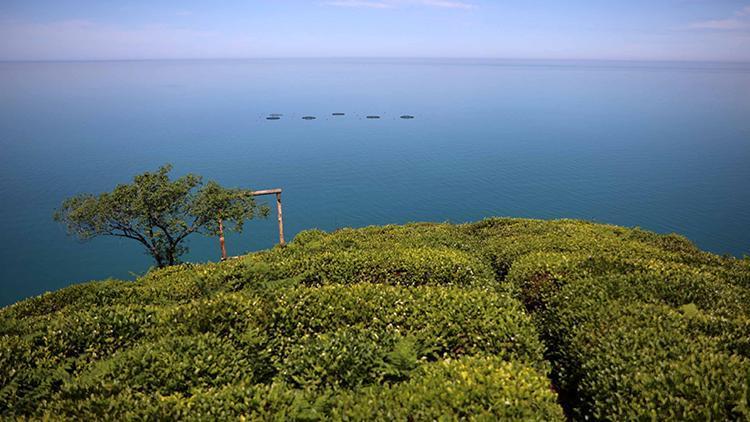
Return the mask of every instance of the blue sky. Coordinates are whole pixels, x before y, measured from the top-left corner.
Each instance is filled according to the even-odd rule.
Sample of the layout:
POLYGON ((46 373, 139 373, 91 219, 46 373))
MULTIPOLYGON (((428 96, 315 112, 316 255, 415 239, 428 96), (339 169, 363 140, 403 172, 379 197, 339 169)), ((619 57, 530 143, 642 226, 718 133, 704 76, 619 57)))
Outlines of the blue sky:
POLYGON ((58 0, 1 0, 0 5, 0 60, 56 60, 111 59, 299 57, 475 57, 541 59, 617 59, 750 61, 750 0, 578 0, 556 1, 522 0, 276 0, 153 1, 58 0))

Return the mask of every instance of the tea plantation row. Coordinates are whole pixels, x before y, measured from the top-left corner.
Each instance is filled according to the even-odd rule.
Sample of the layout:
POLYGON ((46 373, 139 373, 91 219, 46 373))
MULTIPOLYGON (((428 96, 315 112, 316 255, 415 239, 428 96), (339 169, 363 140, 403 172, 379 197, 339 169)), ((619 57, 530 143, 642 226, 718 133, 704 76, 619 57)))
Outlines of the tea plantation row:
POLYGON ((570 220, 489 219, 469 225, 417 224, 340 230, 330 234, 314 230, 301 233, 285 248, 276 248, 218 264, 187 264, 153 271, 134 282, 108 281, 81 284, 16 303, 0 311, 0 416, 63 419, 140 419, 367 420, 506 419, 529 420, 597 419, 750 420, 750 261, 703 253, 682 237, 570 220))

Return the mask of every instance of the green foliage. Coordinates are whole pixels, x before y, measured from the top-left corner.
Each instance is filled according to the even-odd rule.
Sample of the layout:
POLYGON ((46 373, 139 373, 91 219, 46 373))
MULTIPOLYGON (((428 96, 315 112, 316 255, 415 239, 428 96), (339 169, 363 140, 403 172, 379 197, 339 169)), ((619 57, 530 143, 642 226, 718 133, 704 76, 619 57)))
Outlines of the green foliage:
POLYGON ((505 279, 519 288, 520 298, 533 314, 547 348, 547 357, 553 362, 553 377, 570 412, 580 418, 622 420, 638 419, 673 420, 695 419, 748 420, 748 393, 750 292, 736 281, 747 276, 735 259, 718 257, 699 251, 682 237, 660 236, 638 230, 621 232, 619 245, 605 227, 592 226, 591 245, 579 240, 575 231, 566 224, 548 231, 539 227, 524 243, 539 247, 514 257, 517 245, 500 238, 491 241, 495 257, 512 256, 505 279))
POLYGON ((154 310, 136 306, 127 307, 119 306, 95 308, 88 310, 72 311, 57 315, 41 317, 34 321, 29 321, 28 334, 21 336, 3 336, 0 351, 0 368, 5 374, 0 385, 0 412, 14 414, 29 414, 39 408, 39 402, 49 401, 69 377, 87 366, 90 362, 110 356, 116 351, 133 345, 143 337, 154 320, 154 310))
POLYGON ((206 299, 197 300, 186 304, 169 307, 164 307, 159 317, 160 325, 157 329, 165 335, 188 335, 204 333, 211 333, 238 340, 249 330, 260 327, 265 327, 268 323, 269 306, 264 300, 251 294, 233 294, 221 293, 206 299))
POLYGON ((146 172, 134 177, 133 183, 118 185, 112 192, 102 193, 97 196, 90 194, 81 194, 65 200, 54 216, 55 220, 65 225, 69 233, 84 241, 98 236, 113 236, 134 240, 142 244, 159 267, 176 264, 180 256, 188 251, 183 241, 192 233, 218 234, 218 219, 222 218, 228 225, 227 229, 241 232, 245 221, 253 218, 257 215, 265 216, 268 212, 268 207, 257 207, 251 190, 224 188, 211 180, 204 185, 200 176, 189 174, 174 180, 170 180, 171 165, 164 165, 155 172, 146 172))
MULTIPOLYGON (((501 218, 460 225, 426 223, 341 230, 328 234, 315 229, 301 233, 285 248, 278 247, 221 263, 175 265, 153 270, 134 282, 107 281, 75 285, 0 309, 0 417, 41 419, 258 420, 562 420, 562 404, 574 419, 633 420, 748 420, 750 377, 750 260, 721 257, 701 251, 683 237, 570 220, 546 221, 501 218)), ((236 197, 238 210, 251 206, 241 198, 190 176, 169 182, 166 169, 144 175, 106 195, 73 199, 67 214, 118 210, 115 193, 137 197, 136 209, 164 212, 163 221, 177 221, 184 210, 207 216, 236 197), (177 205, 158 202, 167 197, 177 205)), ((201 232, 214 233, 214 220, 206 218, 201 232)), ((83 229, 99 229, 106 219, 94 219, 83 229)), ((166 229, 188 230, 177 222, 166 229)))
POLYGON ((728 260, 699 250, 686 239, 677 235, 663 236, 637 229, 626 229, 621 227, 570 220, 560 220, 552 221, 517 219, 489 219, 469 226, 470 232, 486 239, 486 254, 492 259, 494 267, 500 276, 505 276, 518 259, 532 253, 557 253, 602 259, 603 266, 617 264, 623 260, 659 258, 664 261, 687 264, 693 266, 714 266, 726 268, 737 260, 728 260))
POLYGON ((392 336, 382 336, 370 330, 341 329, 337 331, 320 334, 303 338, 291 348, 280 368, 280 376, 291 385, 306 388, 354 388, 382 380, 384 373, 383 367, 387 351, 392 348, 395 342, 392 336))
POLYGON ((446 360, 422 366, 412 379, 402 383, 358 390, 346 395, 335 404, 332 411, 333 419, 360 420, 529 420, 547 421, 564 420, 562 410, 556 402, 556 396, 549 387, 549 380, 534 369, 516 363, 488 357, 470 357, 457 360, 446 360))
POLYGON ((294 254, 288 258, 284 257, 272 263, 276 271, 289 277, 300 276, 305 284, 312 285, 335 283, 379 283, 406 286, 433 285, 457 285, 468 286, 492 283, 492 276, 488 267, 479 260, 464 252, 448 249, 426 248, 391 248, 382 250, 358 250, 327 251, 311 254, 294 254))
POLYGON ((254 375, 258 363, 257 356, 237 347, 231 342, 212 334, 202 334, 188 337, 170 337, 153 342, 146 342, 134 348, 96 363, 89 369, 65 384, 59 396, 63 400, 83 399, 92 395, 103 396, 115 395, 127 389, 148 393, 156 393, 166 395, 177 393, 188 394, 195 389, 203 389, 241 382, 250 382, 257 381, 254 375))
POLYGON ((110 280, 106 281, 85 283, 73 285, 54 292, 50 292, 13 304, 4 310, 3 316, 7 318, 18 319, 45 315, 59 311, 67 307, 81 308, 97 306, 106 306, 115 304, 122 300, 128 294, 130 283, 121 281, 110 280))
POLYGON ((716 340, 692 329, 688 322, 689 318, 666 308, 651 305, 618 307, 615 303, 611 312, 600 312, 596 320, 575 329, 568 350, 570 360, 578 364, 576 392, 584 399, 579 411, 596 419, 609 418, 620 420, 641 418, 647 416, 660 420, 666 419, 747 420, 750 416, 747 382, 750 376, 750 361, 738 355, 722 351, 716 340))
POLYGON ((97 307, 86 310, 78 310, 43 318, 35 322, 35 326, 42 329, 30 335, 38 352, 50 360, 79 357, 83 357, 93 360, 108 356, 116 351, 133 344, 145 335, 146 331, 155 321, 155 309, 136 305, 132 306, 117 305, 109 307, 97 307))
POLYGON ((349 286, 327 286, 290 290, 281 293, 276 300, 270 330, 273 334, 276 350, 282 350, 306 337, 350 327, 358 327, 383 336, 390 334, 412 337, 419 347, 420 359, 437 359, 468 354, 487 353, 507 358, 524 360, 542 368, 542 346, 531 321, 518 302, 506 294, 486 289, 469 289, 454 287, 424 286, 406 289, 398 287, 363 283, 349 286))

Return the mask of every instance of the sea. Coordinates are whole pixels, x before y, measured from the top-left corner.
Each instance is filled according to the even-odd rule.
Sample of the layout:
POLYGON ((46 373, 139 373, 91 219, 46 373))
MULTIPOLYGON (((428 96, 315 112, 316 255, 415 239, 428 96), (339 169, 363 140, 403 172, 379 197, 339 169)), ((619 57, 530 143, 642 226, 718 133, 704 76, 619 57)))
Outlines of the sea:
MULTIPOLYGON (((460 59, 258 59, 144 61, 0 62, 0 306, 80 282, 110 278, 133 280, 154 265, 137 242, 115 238, 97 238, 83 243, 71 237, 51 217, 64 199, 76 194, 105 192, 141 173, 172 163, 174 177, 193 172, 225 186, 257 189, 281 188, 286 240, 300 231, 427 221, 462 223, 498 216, 546 219, 573 218, 684 235, 704 250, 740 257, 750 253, 750 63, 460 59)), ((273 207, 268 219, 250 221, 243 233, 227 235, 227 251, 232 256, 271 247, 279 242, 273 197, 257 197, 273 207)), ((221 257, 218 239, 195 235, 185 262, 217 261, 221 257)))

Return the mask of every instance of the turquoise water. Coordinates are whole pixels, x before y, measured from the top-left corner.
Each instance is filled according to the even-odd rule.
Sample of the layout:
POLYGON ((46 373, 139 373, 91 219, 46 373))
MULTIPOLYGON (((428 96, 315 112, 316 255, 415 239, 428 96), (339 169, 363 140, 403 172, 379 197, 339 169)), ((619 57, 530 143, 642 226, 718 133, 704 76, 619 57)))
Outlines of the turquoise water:
MULTIPOLYGON (((79 192, 100 192, 169 161, 177 174, 193 171, 226 185, 258 189, 282 187, 287 238, 304 229, 425 221, 467 222, 490 216, 549 218, 569 217, 684 234, 704 249, 739 256, 750 251, 750 65, 689 63, 396 60, 263 60, 251 61, 0 63, 0 305, 88 279, 129 278, 146 271, 151 264, 135 242, 103 238, 82 244, 69 237, 51 220, 52 211, 64 198, 79 192), (280 120, 265 120, 270 113, 284 113, 280 120), (410 121, 398 118, 405 113, 416 117, 410 121)), ((230 255, 268 247, 277 241, 275 219, 252 222, 245 233, 227 237, 230 255)), ((217 260, 219 252, 216 239, 193 238, 189 261, 217 260)))

